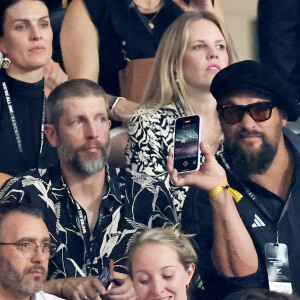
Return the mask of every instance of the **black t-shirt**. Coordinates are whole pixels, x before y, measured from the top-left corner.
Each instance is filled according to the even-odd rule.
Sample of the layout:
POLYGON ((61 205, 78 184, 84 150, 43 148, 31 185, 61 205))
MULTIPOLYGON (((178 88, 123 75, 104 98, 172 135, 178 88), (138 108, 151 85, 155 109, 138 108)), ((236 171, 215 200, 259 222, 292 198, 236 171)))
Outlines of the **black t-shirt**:
MULTIPOLYGON (((153 20, 155 27, 152 34, 150 34, 138 15, 134 8, 129 5, 131 1, 125 0, 84 0, 86 6, 90 15, 91 19, 99 31, 100 41, 100 70, 99 82, 108 93, 120 95, 118 76, 118 71, 126 66, 126 62, 122 50, 122 41, 126 43, 124 49, 128 58, 133 59, 154 57, 160 40, 165 31, 168 27, 175 19, 182 14, 182 10, 170 0, 166 0, 163 7, 153 20)), ((154 14, 145 15, 147 19, 151 20, 154 14)))
MULTIPOLYGON (((44 93, 44 81, 42 80, 36 83, 27 83, 8 77, 3 69, 0 73, 0 161, 0 171, 12 175, 16 175, 28 169, 37 167, 41 161, 39 161, 39 156, 41 140, 41 127, 44 93), (13 109, 23 149, 25 154, 25 158, 20 154, 14 130, 13 129, 7 103, 2 84, 4 82, 6 83, 13 109)), ((49 163, 54 157, 54 150, 49 150, 50 146, 44 137, 44 144, 43 151, 47 152, 47 159, 49 163)))
MULTIPOLYGON (((276 231, 279 235, 279 243, 285 243, 288 247, 291 281, 294 293, 300 294, 300 243, 299 239, 300 229, 300 221, 299 217, 300 209, 300 151, 300 138, 288 130, 284 130, 285 140, 286 144, 290 144, 291 153, 294 161, 294 172, 288 198, 286 202, 271 192, 256 183, 244 178, 237 178, 237 175, 232 176, 227 169, 227 176, 229 184, 232 188, 242 193, 243 197, 236 205, 239 214, 253 242, 257 252, 259 262, 259 266, 257 272, 244 277, 226 277, 219 274, 213 266, 211 259, 211 250, 213 246, 214 230, 213 226, 212 211, 207 192, 195 187, 190 188, 183 207, 181 223, 184 231, 197 234, 194 238, 196 242, 199 260, 198 270, 203 280, 206 293, 206 299, 210 299, 215 300, 222 299, 228 294, 239 290, 251 288, 268 288, 268 281, 265 262, 264 247, 266 243, 276 243, 276 231), (248 193, 245 187, 255 196, 253 197, 248 193)), ((229 166, 231 162, 227 157, 229 166)), ((218 161, 223 165, 221 159, 218 161)))

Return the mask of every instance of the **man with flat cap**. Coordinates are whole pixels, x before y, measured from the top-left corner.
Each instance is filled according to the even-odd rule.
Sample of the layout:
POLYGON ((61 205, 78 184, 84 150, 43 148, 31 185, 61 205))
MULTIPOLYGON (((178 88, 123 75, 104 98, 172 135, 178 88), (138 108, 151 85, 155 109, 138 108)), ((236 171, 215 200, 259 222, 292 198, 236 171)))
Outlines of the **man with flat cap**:
POLYGON ((201 144, 202 153, 206 158, 199 171, 180 175, 173 167, 173 157, 169 157, 168 166, 172 179, 176 185, 194 185, 186 199, 182 215, 183 229, 190 233, 196 233, 196 241, 199 247, 199 269, 208 299, 221 299, 228 294, 240 290, 257 287, 288 293, 294 292, 300 294, 300 141, 300 137, 285 128, 287 121, 296 121, 299 115, 299 103, 287 83, 274 71, 254 61, 242 61, 234 64, 220 71, 215 77, 211 86, 211 91, 217 102, 217 108, 224 135, 224 152, 215 158, 208 146, 201 144))

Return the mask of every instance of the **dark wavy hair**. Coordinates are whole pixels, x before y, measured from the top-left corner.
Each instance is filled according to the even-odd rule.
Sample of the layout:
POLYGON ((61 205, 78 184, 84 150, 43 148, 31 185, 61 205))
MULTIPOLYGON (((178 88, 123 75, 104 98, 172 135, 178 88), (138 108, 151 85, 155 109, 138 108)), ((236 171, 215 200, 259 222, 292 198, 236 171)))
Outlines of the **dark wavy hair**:
MULTIPOLYGON (((4 33, 4 25, 6 13, 7 9, 11 6, 23 0, 1 0, 0 3, 0 37, 3 37, 4 33)), ((44 3, 45 3, 45 1, 39 0, 32 0, 35 1, 40 1, 44 3)))

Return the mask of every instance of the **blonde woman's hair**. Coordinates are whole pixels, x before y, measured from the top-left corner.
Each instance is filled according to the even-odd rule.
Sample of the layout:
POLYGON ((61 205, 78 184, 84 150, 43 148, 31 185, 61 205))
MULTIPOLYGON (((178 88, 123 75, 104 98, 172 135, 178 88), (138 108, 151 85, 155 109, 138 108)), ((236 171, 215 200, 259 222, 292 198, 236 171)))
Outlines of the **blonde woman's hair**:
POLYGON ((195 251, 189 239, 192 235, 185 234, 181 233, 179 224, 170 227, 160 228, 155 228, 147 230, 138 235, 135 239, 130 246, 128 254, 127 266, 129 275, 132 279, 132 259, 138 249, 147 244, 153 244, 164 245, 169 247, 173 249, 177 254, 180 262, 184 267, 185 270, 188 270, 189 266, 197 261, 197 256, 195 251))
POLYGON ((155 57, 149 80, 142 98, 142 104, 146 104, 151 103, 149 111, 152 114, 162 107, 172 102, 174 98, 178 98, 187 113, 192 113, 192 109, 183 99, 187 99, 186 84, 183 74, 182 67, 183 58, 188 44, 190 28, 192 23, 199 20, 206 20, 210 21, 216 25, 224 37, 226 45, 226 49, 229 57, 229 64, 230 64, 237 60, 235 51, 233 47, 232 41, 228 33, 221 23, 213 13, 202 11, 204 12, 188 12, 183 14, 169 26, 161 40, 155 57))

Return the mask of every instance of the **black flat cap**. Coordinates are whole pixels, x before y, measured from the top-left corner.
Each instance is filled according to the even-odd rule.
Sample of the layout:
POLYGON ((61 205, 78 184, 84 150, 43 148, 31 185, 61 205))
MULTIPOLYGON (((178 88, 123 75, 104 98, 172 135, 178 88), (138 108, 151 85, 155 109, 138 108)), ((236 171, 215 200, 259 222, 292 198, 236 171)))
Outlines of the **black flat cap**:
POLYGON ((252 91, 270 97, 272 102, 278 106, 281 109, 286 112, 289 121, 295 121, 298 119, 300 111, 299 102, 296 91, 273 69, 251 60, 247 60, 245 61, 237 62, 223 69, 217 73, 212 82, 210 89, 212 94, 218 103, 223 99, 234 95, 241 91, 252 91))

